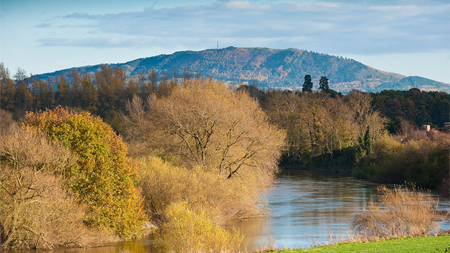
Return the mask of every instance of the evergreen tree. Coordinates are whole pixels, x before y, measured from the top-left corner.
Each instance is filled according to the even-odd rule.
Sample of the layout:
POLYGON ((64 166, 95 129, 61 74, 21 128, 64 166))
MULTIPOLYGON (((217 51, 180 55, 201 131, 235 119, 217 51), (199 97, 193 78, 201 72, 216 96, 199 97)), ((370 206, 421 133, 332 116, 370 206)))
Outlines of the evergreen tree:
POLYGON ((325 92, 328 92, 329 90, 329 81, 327 77, 326 76, 322 76, 320 79, 319 84, 319 90, 321 90, 325 92))
POLYGON ((302 92, 312 92, 312 90, 313 84, 311 80, 311 76, 309 75, 305 75, 305 80, 302 88, 302 92))

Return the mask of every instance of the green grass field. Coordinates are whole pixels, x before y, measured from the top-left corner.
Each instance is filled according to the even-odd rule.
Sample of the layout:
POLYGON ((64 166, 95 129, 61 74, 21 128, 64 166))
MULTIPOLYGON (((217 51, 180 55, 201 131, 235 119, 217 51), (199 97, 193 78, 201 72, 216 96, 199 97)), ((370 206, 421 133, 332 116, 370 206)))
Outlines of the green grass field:
POLYGON ((450 236, 439 236, 437 237, 426 237, 408 238, 392 239, 381 241, 362 243, 343 243, 334 245, 310 248, 310 249, 283 250, 278 252, 284 253, 293 252, 318 252, 322 253, 331 252, 384 252, 388 253, 395 252, 412 252, 429 253, 450 252, 450 236))

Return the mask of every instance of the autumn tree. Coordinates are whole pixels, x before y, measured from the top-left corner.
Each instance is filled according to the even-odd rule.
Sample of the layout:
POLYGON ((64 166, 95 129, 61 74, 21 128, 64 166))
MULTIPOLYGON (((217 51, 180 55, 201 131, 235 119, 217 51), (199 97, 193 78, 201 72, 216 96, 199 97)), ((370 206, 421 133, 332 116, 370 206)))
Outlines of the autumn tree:
POLYGON ((156 69, 154 68, 152 68, 149 72, 148 77, 149 75, 150 84, 148 85, 150 85, 152 90, 155 91, 157 87, 158 81, 158 73, 156 69))
POLYGON ((310 93, 312 94, 306 94, 302 96, 299 104, 300 108, 299 120, 301 121, 301 131, 305 132, 304 136, 308 136, 308 151, 314 152, 317 148, 322 146, 323 137, 323 123, 326 117, 325 111, 323 106, 325 98, 324 96, 320 96, 310 93))
POLYGON ((75 195, 79 202, 87 206, 86 217, 84 217, 85 223, 92 227, 97 227, 114 231, 123 238, 139 237, 142 232, 142 223, 145 218, 141 206, 141 198, 136 187, 138 179, 137 174, 137 168, 127 156, 127 147, 120 137, 115 134, 110 126, 104 123, 100 118, 91 116, 88 112, 78 113, 70 112, 60 107, 53 110, 48 110, 44 112, 28 113, 25 118, 25 125, 35 128, 47 134, 52 140, 61 142, 73 152, 76 163, 67 170, 68 185, 75 195))
POLYGON ((58 90, 58 95, 57 102, 59 105, 66 106, 73 106, 74 93, 72 89, 70 84, 67 81, 65 75, 61 75, 56 77, 57 81, 56 82, 56 86, 58 90))
MULTIPOLYGON (((136 95, 127 105, 127 113, 124 117, 126 128, 125 135, 139 161, 140 181, 146 211, 153 217, 161 221, 161 234, 176 233, 177 240, 199 241, 198 235, 191 229, 213 236, 207 240, 215 243, 217 239, 226 237, 205 230, 200 223, 172 227, 173 222, 179 224, 181 219, 185 219, 182 212, 171 217, 170 206, 185 202, 184 211, 192 210, 194 214, 206 213, 209 218, 201 222, 211 219, 211 224, 217 225, 234 218, 240 218, 261 214, 264 201, 262 197, 272 185, 277 169, 279 156, 284 145, 284 133, 271 125, 256 101, 251 98, 247 93, 232 91, 224 83, 210 80, 192 79, 185 80, 181 87, 177 86, 166 96, 157 97, 155 94, 144 101, 136 95)), ((217 242, 224 247, 230 247, 233 240, 217 242)))
POLYGON ((72 69, 72 81, 71 85, 73 90, 73 98, 71 107, 80 107, 82 106, 81 97, 82 92, 81 77, 77 70, 76 68, 72 69))
POLYGON ((161 78, 161 81, 159 82, 158 91, 157 95, 161 97, 165 97, 170 95, 171 91, 177 87, 178 85, 177 75, 177 71, 175 70, 173 70, 173 78, 169 79, 169 75, 167 71, 165 70, 163 70, 161 78))
POLYGON ((359 140, 364 138, 368 126, 370 126, 370 138, 374 139, 381 136, 384 126, 384 121, 377 113, 372 111, 370 104, 370 96, 355 92, 344 99, 340 97, 332 97, 325 93, 301 93, 291 92, 269 91, 262 100, 264 110, 274 124, 287 131, 288 151, 285 155, 286 161, 299 162, 304 165, 326 165, 335 164, 345 165, 355 163, 356 149, 360 144, 359 140))
POLYGON ((128 96, 127 99, 128 100, 132 99, 132 97, 138 94, 140 88, 138 82, 134 80, 129 80, 129 82, 127 84, 126 92, 128 96))
POLYGON ((355 124, 354 129, 355 137, 356 137, 355 141, 360 138, 364 138, 368 125, 370 128, 370 134, 372 139, 375 139, 381 136, 384 130, 386 121, 384 118, 380 117, 379 113, 373 110, 371 103, 372 99, 370 95, 356 90, 354 90, 346 95, 345 99, 351 109, 355 124))
POLYGON ((29 89, 25 70, 24 70, 19 67, 16 74, 15 73, 14 77, 16 84, 15 102, 16 102, 14 110, 16 112, 16 116, 20 117, 24 115, 26 111, 30 110, 32 107, 33 99, 33 95, 29 89))
POLYGON ((325 101, 324 106, 326 110, 326 116, 323 127, 324 131, 324 151, 329 154, 332 158, 336 150, 341 150, 349 146, 349 141, 352 137, 351 130, 353 124, 353 120, 350 114, 351 111, 347 104, 346 105, 341 98, 337 97, 338 98, 329 98, 325 101))
POLYGON ((70 195, 66 194, 62 178, 73 162, 70 151, 59 143, 50 142, 45 135, 25 127, 11 126, 8 130, 0 134, 0 189, 0 249, 17 248, 25 248, 50 249, 56 246, 61 246, 65 243, 75 243, 80 242, 84 226, 82 222, 82 209, 70 195))
POLYGON ((5 68, 4 63, 0 63, 0 104, 1 108, 9 111, 13 111, 16 107, 16 103, 15 99, 17 90, 13 80, 10 77, 9 69, 5 68))
POLYGON ((94 84, 91 77, 89 73, 86 72, 80 79, 80 100, 81 106, 83 109, 93 113, 97 112, 98 108, 99 98, 98 90, 94 84))
MULTIPOLYGON (((177 162, 187 167, 200 166, 206 170, 213 171, 228 178, 247 173, 251 171, 255 174, 271 174, 277 170, 277 161, 283 144, 284 134, 272 126, 268 124, 266 116, 257 103, 246 93, 230 91, 224 84, 212 80, 188 79, 183 87, 174 89, 170 95, 156 100, 149 107, 148 117, 150 117, 148 129, 152 131, 143 132, 141 136, 156 149, 164 149, 177 156, 177 162)), ((137 123, 131 127, 139 127, 137 123)))

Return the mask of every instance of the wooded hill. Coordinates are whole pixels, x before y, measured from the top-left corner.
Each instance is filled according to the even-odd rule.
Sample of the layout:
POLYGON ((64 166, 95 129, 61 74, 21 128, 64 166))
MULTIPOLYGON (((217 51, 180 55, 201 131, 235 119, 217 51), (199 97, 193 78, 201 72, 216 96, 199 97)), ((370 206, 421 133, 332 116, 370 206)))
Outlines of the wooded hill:
MULTIPOLYGON (((450 84, 443 83, 420 77, 406 77, 398 74, 381 71, 373 68, 351 59, 295 49, 243 48, 229 47, 222 49, 210 49, 202 51, 184 51, 171 54, 137 59, 126 63, 108 64, 113 69, 118 67, 124 70, 128 78, 137 80, 143 75, 147 75, 152 68, 157 71, 159 78, 179 78, 186 75, 200 75, 205 77, 209 76, 222 81, 237 84, 256 84, 260 87, 266 87, 276 89, 301 89, 305 75, 310 74, 314 85, 313 89, 317 89, 320 77, 327 76, 330 81, 330 88, 339 92, 346 93, 353 89, 369 92, 378 92, 384 90, 408 90, 412 88, 418 88, 424 91, 439 91, 450 92, 450 84)), ((57 75, 64 75, 68 79, 72 79, 72 68, 34 76, 37 79, 53 78, 57 75)), ((77 71, 82 74, 87 71, 92 76, 101 69, 103 64, 92 66, 76 67, 77 71)))

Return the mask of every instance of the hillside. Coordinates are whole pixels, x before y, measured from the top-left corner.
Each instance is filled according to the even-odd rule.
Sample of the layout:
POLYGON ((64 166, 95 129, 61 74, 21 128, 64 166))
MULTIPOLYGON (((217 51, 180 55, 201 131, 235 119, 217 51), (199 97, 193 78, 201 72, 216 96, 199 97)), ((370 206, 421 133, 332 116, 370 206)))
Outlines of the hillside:
MULTIPOLYGON (((111 67, 119 67, 125 70, 130 78, 137 78, 138 74, 147 73, 151 68, 155 68, 160 76, 165 69, 171 78, 175 69, 179 79, 186 70, 192 73, 199 73, 203 76, 209 76, 213 78, 236 84, 240 83, 249 84, 254 80, 261 87, 296 89, 301 89, 306 74, 312 75, 314 88, 318 88, 318 82, 321 76, 327 76, 330 81, 330 88, 345 93, 353 89, 374 92, 386 89, 406 90, 413 87, 426 90, 436 90, 450 92, 450 85, 419 77, 406 77, 398 74, 385 72, 372 68, 354 60, 350 59, 312 52, 294 49, 244 48, 229 47, 222 49, 212 49, 201 51, 183 51, 168 55, 160 55, 152 57, 137 59, 126 63, 110 64, 111 67)), ((70 78, 72 70, 67 69, 60 71, 34 76, 39 79, 44 79, 62 74, 70 78)), ((77 67, 79 73, 89 72, 93 73, 100 69, 102 65, 77 67)))

